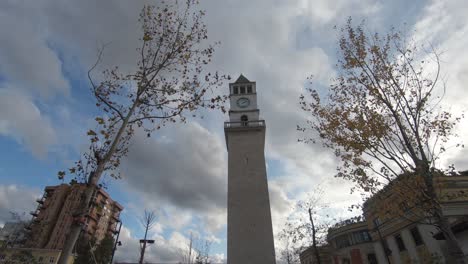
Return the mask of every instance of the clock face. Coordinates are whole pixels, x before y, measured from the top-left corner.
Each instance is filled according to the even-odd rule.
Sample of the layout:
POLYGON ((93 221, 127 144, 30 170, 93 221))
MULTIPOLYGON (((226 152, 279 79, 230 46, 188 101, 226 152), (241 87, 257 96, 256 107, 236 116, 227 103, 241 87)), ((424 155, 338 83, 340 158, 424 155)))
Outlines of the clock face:
POLYGON ((245 108, 249 106, 250 104, 250 100, 247 98, 239 98, 237 101, 237 103, 238 107, 243 108, 245 108))

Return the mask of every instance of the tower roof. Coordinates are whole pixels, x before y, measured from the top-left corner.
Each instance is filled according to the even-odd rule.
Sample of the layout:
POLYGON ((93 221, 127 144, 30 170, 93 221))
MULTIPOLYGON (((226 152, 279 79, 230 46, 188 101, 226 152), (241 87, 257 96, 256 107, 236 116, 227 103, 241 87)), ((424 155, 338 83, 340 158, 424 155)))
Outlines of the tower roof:
POLYGON ((241 74, 238 78, 234 83, 249 83, 252 81, 249 81, 246 77, 241 74))

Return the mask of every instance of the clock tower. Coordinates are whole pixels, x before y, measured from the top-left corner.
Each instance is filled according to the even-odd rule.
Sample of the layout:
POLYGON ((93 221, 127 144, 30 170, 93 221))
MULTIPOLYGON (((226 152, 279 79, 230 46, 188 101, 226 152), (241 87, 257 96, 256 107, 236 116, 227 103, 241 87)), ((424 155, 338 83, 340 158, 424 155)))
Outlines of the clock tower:
POLYGON ((230 94, 230 101, 229 122, 225 122, 224 128, 228 153, 228 221, 227 264, 275 264, 275 255, 269 197, 264 153, 265 139, 265 121, 260 119, 257 101, 256 83, 250 81, 242 75, 233 83, 229 84, 230 94))

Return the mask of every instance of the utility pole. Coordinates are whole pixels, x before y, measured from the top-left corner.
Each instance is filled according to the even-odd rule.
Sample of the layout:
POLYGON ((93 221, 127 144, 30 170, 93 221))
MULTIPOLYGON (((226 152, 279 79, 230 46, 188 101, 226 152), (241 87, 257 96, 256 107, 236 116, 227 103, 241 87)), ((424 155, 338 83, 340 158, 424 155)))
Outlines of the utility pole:
POLYGON ((122 225, 122 221, 120 219, 119 221, 120 223, 119 228, 117 232, 117 236, 115 241, 112 253, 110 264, 112 264, 115 253, 117 246, 121 246, 122 244, 120 240, 119 242, 119 237, 122 225))

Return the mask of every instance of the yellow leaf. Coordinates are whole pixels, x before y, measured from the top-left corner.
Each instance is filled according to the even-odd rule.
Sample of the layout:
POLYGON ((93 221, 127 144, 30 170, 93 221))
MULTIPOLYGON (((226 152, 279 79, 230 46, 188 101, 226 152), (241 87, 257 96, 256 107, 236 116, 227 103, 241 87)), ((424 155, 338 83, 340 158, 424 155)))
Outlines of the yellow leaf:
POLYGON ((147 33, 146 32, 143 38, 144 41, 148 41, 152 40, 152 37, 147 33))

